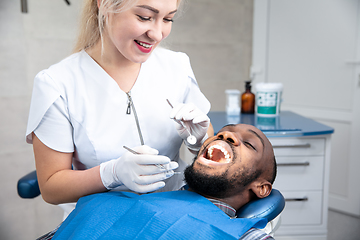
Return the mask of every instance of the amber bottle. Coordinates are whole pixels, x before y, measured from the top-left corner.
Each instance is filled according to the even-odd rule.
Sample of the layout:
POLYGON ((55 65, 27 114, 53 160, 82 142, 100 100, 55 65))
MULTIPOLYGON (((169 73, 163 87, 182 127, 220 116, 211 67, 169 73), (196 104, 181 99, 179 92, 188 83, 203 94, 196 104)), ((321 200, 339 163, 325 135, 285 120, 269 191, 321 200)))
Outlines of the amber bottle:
POLYGON ((255 96, 251 91, 251 81, 246 81, 245 90, 241 97, 241 113, 254 113, 255 105, 255 96))

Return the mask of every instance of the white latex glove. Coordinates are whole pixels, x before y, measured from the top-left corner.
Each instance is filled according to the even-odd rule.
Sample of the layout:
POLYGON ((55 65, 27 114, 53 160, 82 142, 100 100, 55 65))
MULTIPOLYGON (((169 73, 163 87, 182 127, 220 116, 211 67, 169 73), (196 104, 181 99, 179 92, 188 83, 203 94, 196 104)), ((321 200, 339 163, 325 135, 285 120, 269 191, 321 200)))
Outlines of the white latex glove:
POLYGON ((105 187, 110 190, 119 186, 124 185, 133 191, 140 193, 152 192, 165 186, 165 182, 162 181, 174 175, 173 169, 178 168, 178 163, 170 160, 168 157, 159 155, 157 150, 144 145, 132 149, 142 154, 134 154, 130 152, 126 152, 122 157, 106 162, 100 164, 100 173, 101 179, 105 187), (162 168, 154 164, 160 164, 164 167, 162 168))
POLYGON ((192 103, 188 104, 181 104, 175 105, 170 114, 170 118, 174 119, 177 123, 176 128, 180 137, 184 139, 186 145, 190 150, 197 151, 199 150, 203 143, 207 138, 207 131, 210 124, 210 120, 206 114, 204 113, 192 103), (196 144, 190 144, 187 140, 187 138, 190 134, 196 137, 196 144), (185 130, 184 124, 186 127, 189 131, 185 130))

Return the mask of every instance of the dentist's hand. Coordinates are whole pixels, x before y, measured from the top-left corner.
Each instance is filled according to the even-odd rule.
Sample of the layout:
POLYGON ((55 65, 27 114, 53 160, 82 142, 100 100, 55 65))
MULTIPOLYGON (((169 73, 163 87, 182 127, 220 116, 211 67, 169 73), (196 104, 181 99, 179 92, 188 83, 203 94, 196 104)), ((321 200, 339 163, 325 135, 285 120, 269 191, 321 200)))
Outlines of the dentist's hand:
POLYGON ((207 131, 210 124, 210 120, 207 115, 197 108, 194 104, 190 103, 191 104, 179 104, 173 108, 170 114, 170 118, 174 119, 177 123, 176 128, 180 137, 184 139, 186 145, 190 150, 197 151, 199 150, 203 143, 207 138, 207 131), (190 144, 187 140, 187 138, 190 134, 196 137, 196 144, 190 144), (190 132, 190 133, 184 128, 183 123, 190 132))
POLYGON ((109 190, 117 187, 121 185, 124 185, 133 191, 140 193, 152 192, 165 186, 165 182, 162 181, 174 175, 173 169, 178 168, 178 163, 170 160, 168 157, 159 155, 157 150, 144 145, 133 149, 141 154, 134 154, 130 152, 126 152, 122 157, 100 164, 100 173, 101 179, 105 187, 109 190), (154 164, 161 164, 163 168, 157 166, 154 164))

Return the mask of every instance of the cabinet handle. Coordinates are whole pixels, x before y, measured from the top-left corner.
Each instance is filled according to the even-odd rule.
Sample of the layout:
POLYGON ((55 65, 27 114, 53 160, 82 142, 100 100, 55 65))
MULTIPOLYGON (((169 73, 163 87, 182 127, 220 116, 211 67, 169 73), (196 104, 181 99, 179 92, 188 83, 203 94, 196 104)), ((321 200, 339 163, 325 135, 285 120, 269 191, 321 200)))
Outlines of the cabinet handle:
POLYGON ((305 162, 301 163, 278 163, 277 166, 308 166, 311 164, 308 162, 305 162))
POLYGON ((290 145, 292 144, 288 145, 273 145, 273 148, 310 148, 311 146, 311 144, 309 143, 305 143, 307 144, 294 144, 290 145))
POLYGON ((348 64, 355 65, 360 64, 360 60, 356 60, 355 59, 351 60, 347 60, 346 63, 348 64))
POLYGON ((308 201, 308 197, 305 197, 301 198, 285 198, 285 201, 288 202, 293 202, 304 201, 308 201))

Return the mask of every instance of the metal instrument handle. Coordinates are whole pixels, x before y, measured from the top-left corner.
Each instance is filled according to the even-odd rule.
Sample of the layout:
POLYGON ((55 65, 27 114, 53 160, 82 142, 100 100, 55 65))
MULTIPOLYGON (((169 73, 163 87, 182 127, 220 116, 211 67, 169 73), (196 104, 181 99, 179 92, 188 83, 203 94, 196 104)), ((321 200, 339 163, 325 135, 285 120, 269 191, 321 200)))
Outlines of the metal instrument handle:
POLYGON ((21 0, 21 12, 23 13, 27 13, 28 11, 28 7, 27 0, 21 0))

